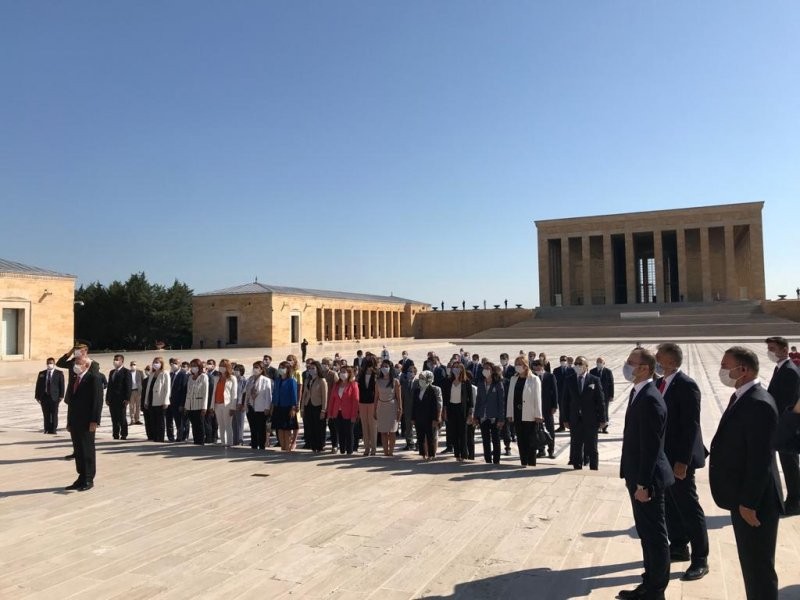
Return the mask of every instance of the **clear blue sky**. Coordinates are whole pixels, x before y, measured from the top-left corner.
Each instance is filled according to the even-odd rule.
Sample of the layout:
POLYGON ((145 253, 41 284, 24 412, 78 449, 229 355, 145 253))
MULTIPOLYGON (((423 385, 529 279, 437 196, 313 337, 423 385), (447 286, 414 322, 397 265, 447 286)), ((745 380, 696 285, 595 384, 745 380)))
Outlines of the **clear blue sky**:
POLYGON ((152 281, 169 283, 176 277, 201 292, 251 281, 396 295, 428 301, 538 304, 535 219, 764 200, 767 294, 772 297, 800 286, 797 232, 800 179, 800 2, 756 2, 552 1, 546 2, 390 1, 51 1, 19 0, 0 4, 0 253, 2 257, 78 275, 80 282, 108 282, 144 270, 152 281))

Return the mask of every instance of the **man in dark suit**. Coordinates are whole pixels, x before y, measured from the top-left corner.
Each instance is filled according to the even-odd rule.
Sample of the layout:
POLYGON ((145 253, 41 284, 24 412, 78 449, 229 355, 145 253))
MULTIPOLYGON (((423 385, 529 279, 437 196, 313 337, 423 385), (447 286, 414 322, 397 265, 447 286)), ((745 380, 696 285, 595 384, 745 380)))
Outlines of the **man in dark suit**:
MULTIPOLYGON (((65 392, 64 400, 66 404, 69 404, 75 379, 74 366, 77 358, 84 357, 88 357, 88 344, 76 340, 75 346, 58 359, 56 366, 61 369, 66 369, 68 379, 65 392)), ((96 361, 92 360, 91 361, 89 370, 96 374, 100 373, 100 366, 96 361)), ((63 457, 67 460, 71 460, 75 458, 75 453, 63 457)))
POLYGON ((356 355, 356 356, 353 361, 353 365, 352 366, 358 371, 362 366, 364 359, 362 350, 357 350, 356 355))
MULTIPOLYGON (((533 360, 533 372, 542 380, 542 409, 545 427, 550 435, 551 439, 548 444, 547 453, 548 458, 554 459, 555 432, 554 419, 554 415, 558 407, 558 393, 556 381, 553 374, 545 372, 543 362, 539 359, 533 360)), ((542 449, 538 452, 537 457, 544 457, 544 450, 542 449)))
POLYGON ((72 385, 70 401, 68 406, 67 427, 71 436, 78 479, 65 489, 70 490, 86 491, 92 488, 96 472, 95 445, 95 433, 100 421, 103 403, 103 389, 98 373, 91 370, 91 360, 86 356, 80 356, 75 359, 73 368, 74 380, 72 385))
POLYGON ((171 383, 170 394, 170 402, 165 412, 166 429, 167 437, 170 442, 178 441, 180 442, 185 440, 186 420, 184 409, 188 387, 188 373, 180 368, 180 364, 177 358, 169 358, 171 383))
POLYGON ((559 426, 555 431, 562 432, 566 430, 566 424, 568 412, 568 408, 565 401, 565 377, 569 371, 567 363, 567 357, 563 354, 560 359, 559 366, 554 369, 552 374, 556 379, 557 388, 559 391, 558 406, 559 404, 559 426))
POLYGON ((599 378, 588 373, 588 362, 584 356, 578 356, 574 361, 573 372, 568 374, 565 378, 566 393, 568 412, 567 426, 570 431, 570 461, 574 469, 582 469, 585 455, 589 457, 589 466, 591 470, 598 470, 599 466, 598 445, 598 431, 605 425, 604 416, 604 397, 599 378))
POLYGON ((35 389, 35 398, 40 405, 43 415, 43 420, 44 424, 43 431, 46 434, 55 434, 58 426, 58 413, 60 401, 64 398, 65 392, 65 388, 64 379, 62 371, 55 369, 55 358, 48 358, 46 362, 46 370, 40 371, 37 378, 35 389))
POLYGON ((727 349, 721 361, 719 377, 725 386, 736 388, 721 418, 710 448, 709 482, 714 501, 719 507, 730 511, 739 559, 748 599, 773 600, 778 599, 778 580, 774 565, 779 516, 783 509, 782 493, 772 441, 777 427, 778 411, 774 400, 762 386, 758 377, 759 366, 757 356, 749 349, 739 346, 727 349))
MULTIPOLYGON (((767 390, 776 403, 779 414, 792 409, 800 397, 800 369, 789 358, 789 346, 787 340, 782 337, 771 337, 766 339, 768 355, 772 361, 777 363, 767 390)), ((796 452, 778 452, 786 486, 785 512, 789 515, 795 515, 800 514, 800 458, 796 452)))
POLYGON ((106 401, 111 417, 113 438, 125 440, 128 434, 128 427, 126 409, 130 399, 132 382, 130 372, 124 365, 124 355, 116 354, 113 361, 114 369, 110 371, 108 378, 108 386, 106 392, 106 401))
POLYGON ((612 371, 606 368, 604 358, 599 356, 596 360, 596 366, 590 370, 590 374, 599 378, 604 396, 604 419, 605 425, 601 430, 602 433, 608 433, 609 414, 608 410, 610 402, 614 400, 614 380, 612 371))
POLYGON ((664 450, 667 410, 662 397, 653 383, 655 358, 647 349, 637 348, 628 357, 623 369, 624 378, 633 384, 626 413, 620 469, 620 475, 625 481, 633 509, 633 514, 637 532, 641 542, 644 566, 643 583, 633 590, 621 590, 617 596, 624 600, 634 599, 663 600, 670 573, 669 544, 665 519, 665 491, 675 480, 664 450))
POLYGON ((659 344, 656 356, 657 363, 663 371, 663 377, 657 380, 656 385, 664 400, 667 410, 667 424, 665 438, 665 452, 675 476, 675 483, 668 488, 665 502, 667 530, 670 542, 670 557, 673 562, 691 560, 689 568, 681 578, 686 581, 700 579, 708 573, 708 561, 709 544, 705 516, 698 497, 695 479, 695 470, 705 466, 705 451, 700 424, 701 398, 700 389, 694 380, 680 370, 683 358, 682 348, 674 343, 659 344), (691 542, 691 556, 688 550, 691 542))
POLYGON ((262 361, 264 365, 264 375, 274 381, 278 380, 278 372, 275 367, 271 366, 272 361, 272 357, 269 355, 264 355, 262 361))
POLYGON ((218 425, 214 409, 214 383, 216 378, 219 377, 219 371, 216 370, 216 361, 213 359, 208 359, 205 364, 206 372, 209 381, 208 390, 208 397, 205 418, 204 416, 205 438, 206 442, 212 444, 216 443, 218 431, 218 425))

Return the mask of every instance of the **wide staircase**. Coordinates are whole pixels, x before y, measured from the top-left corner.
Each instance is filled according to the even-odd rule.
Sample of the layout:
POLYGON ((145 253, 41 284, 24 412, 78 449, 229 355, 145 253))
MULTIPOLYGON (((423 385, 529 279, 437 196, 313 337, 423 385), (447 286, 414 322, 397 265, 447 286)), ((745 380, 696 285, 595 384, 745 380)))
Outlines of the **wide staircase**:
POLYGON ((716 338, 732 340, 741 338, 780 335, 792 340, 800 340, 800 323, 765 314, 758 301, 664 304, 595 306, 581 307, 546 307, 537 309, 534 318, 503 328, 492 328, 473 335, 469 339, 488 339, 552 340, 585 338, 598 339, 622 339, 633 341, 652 339, 658 340, 682 338, 686 340, 716 338))

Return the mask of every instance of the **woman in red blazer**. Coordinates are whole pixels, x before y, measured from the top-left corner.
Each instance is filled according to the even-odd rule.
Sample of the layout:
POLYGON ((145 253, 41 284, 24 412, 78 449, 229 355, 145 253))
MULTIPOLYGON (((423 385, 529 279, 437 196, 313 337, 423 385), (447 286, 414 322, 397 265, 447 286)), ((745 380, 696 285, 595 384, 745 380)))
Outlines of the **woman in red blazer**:
MULTIPOLYGON (((336 428, 340 454, 352 455, 354 446, 354 425, 358 417, 359 401, 359 392, 358 383, 352 367, 348 366, 343 366, 339 373, 339 382, 330 387, 328 403, 328 414, 330 418, 334 419, 336 428)), ((335 447, 331 450, 335 453, 335 447)))

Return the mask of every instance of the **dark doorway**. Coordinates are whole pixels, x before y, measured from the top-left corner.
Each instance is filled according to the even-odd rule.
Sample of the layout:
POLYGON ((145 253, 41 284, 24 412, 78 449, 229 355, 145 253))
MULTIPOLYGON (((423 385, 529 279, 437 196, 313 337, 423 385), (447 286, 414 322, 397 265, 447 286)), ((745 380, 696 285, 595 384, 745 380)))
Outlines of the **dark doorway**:
POLYGON ((291 315, 291 343, 298 343, 299 341, 300 334, 299 330, 300 326, 300 317, 297 315, 291 315))
POLYGON ((238 316, 228 316, 227 319, 228 338, 227 343, 230 345, 234 345, 238 344, 238 316))
POLYGON ((628 302, 627 295, 627 280, 626 265, 625 238, 624 234, 612 234, 611 239, 613 262, 614 304, 625 304, 628 302))

